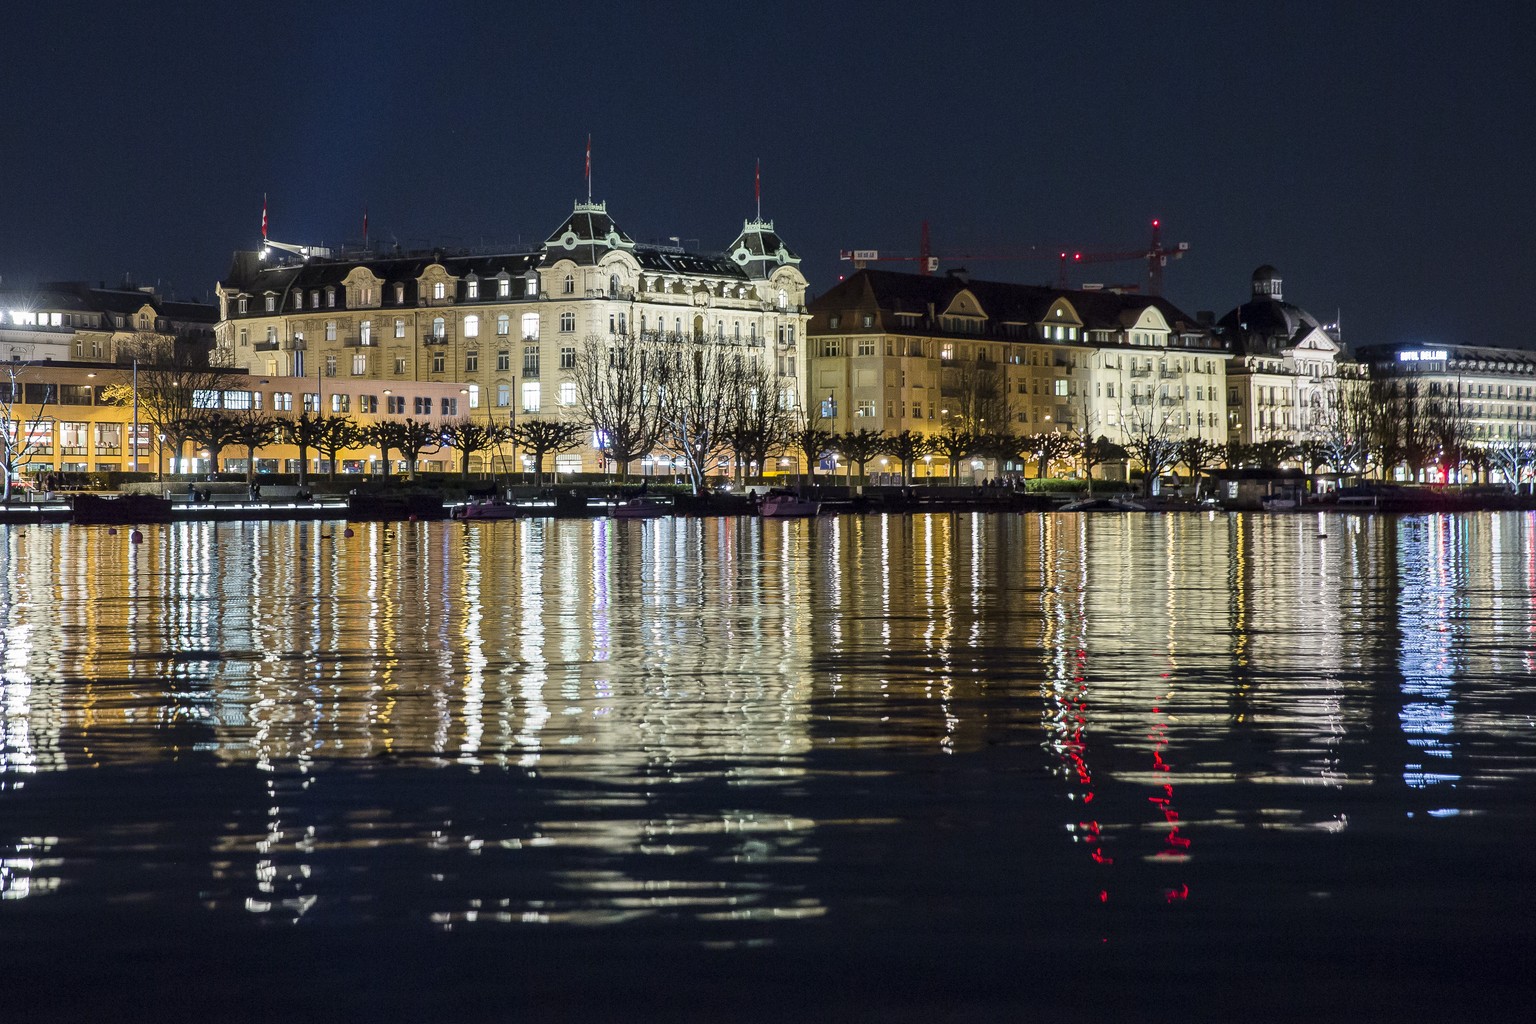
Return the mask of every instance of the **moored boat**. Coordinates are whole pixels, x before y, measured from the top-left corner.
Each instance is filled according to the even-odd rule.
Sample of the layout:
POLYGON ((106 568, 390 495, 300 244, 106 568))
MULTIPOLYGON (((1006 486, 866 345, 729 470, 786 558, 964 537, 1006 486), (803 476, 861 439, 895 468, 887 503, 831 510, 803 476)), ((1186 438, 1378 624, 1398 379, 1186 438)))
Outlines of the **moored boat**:
POLYGON ((819 502, 795 494, 770 492, 761 499, 758 506, 759 516, 776 518, 807 517, 817 515, 821 507, 819 502))
POLYGON ((616 518, 631 519, 656 518, 671 515, 675 510, 674 501, 669 497, 641 495, 616 503, 611 510, 611 515, 616 518))
POLYGON ((466 521, 495 521, 519 518, 526 514, 524 508, 512 502, 494 498, 476 500, 455 508, 452 514, 453 518, 466 521))

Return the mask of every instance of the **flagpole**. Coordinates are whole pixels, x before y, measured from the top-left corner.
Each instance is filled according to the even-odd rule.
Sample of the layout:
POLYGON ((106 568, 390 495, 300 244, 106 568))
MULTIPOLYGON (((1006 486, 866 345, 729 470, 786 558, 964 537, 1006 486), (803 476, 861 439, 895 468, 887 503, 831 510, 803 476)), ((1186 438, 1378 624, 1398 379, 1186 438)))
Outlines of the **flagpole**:
POLYGON ((592 180, 591 157, 591 134, 589 133, 587 141, 585 168, 587 183, 587 200, 589 204, 592 202, 592 180))

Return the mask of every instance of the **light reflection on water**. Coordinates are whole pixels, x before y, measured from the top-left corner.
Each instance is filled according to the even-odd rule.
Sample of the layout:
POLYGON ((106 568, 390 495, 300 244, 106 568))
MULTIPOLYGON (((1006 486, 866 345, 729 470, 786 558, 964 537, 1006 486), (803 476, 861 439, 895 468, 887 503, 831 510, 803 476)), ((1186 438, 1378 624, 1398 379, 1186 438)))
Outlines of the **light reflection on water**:
POLYGON ((921 930, 999 899, 990 860, 1005 836, 1026 837, 1054 899, 1098 941, 1131 926, 1116 907, 1198 906, 1251 897, 1229 872, 1293 834, 1311 856, 1362 827, 1414 843, 1402 824, 1510 814, 1503 802, 1534 778, 1536 516, 1507 514, 1448 517, 943 515, 770 522, 738 519, 360 525, 350 539, 335 524, 181 525, 148 529, 142 546, 98 528, 0 529, 0 894, 8 900, 136 900, 267 920, 420 921, 442 929, 664 921, 695 928, 699 946, 790 942, 807 921, 921 930), (933 844, 980 871, 929 905, 921 851, 933 844), (175 855, 182 867, 136 875, 133 865, 175 855))

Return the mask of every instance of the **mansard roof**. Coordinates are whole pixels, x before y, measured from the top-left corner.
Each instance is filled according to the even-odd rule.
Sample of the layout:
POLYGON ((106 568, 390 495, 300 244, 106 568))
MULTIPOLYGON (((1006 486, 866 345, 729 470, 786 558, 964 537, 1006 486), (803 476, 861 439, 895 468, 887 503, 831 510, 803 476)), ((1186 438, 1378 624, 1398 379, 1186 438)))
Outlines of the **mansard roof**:
POLYGON ((574 204, 572 215, 543 242, 544 266, 562 259, 570 259, 581 265, 594 265, 607 251, 615 249, 634 249, 635 243, 606 212, 606 203, 578 202, 574 204))
MULTIPOLYGON (((863 268, 811 303, 813 333, 826 329, 825 315, 843 310, 865 310, 922 317, 942 315, 961 291, 971 292, 994 330, 1008 324, 1034 324, 1046 321, 1054 303, 1065 298, 1077 312, 1085 330, 1122 330, 1128 314, 1133 323, 1147 307, 1155 308, 1176 333, 1207 333, 1193 318, 1162 297, 1056 288, 1011 283, 968 280, 959 275, 927 276, 863 268)), ((888 328, 913 329, 897 321, 884 325, 888 328)), ((930 324, 925 329, 933 330, 938 326, 930 324)))
POLYGON ((772 221, 758 219, 745 221, 742 231, 728 248, 729 257, 745 269, 749 276, 759 279, 767 278, 780 266, 800 264, 801 258, 787 246, 776 232, 772 221))

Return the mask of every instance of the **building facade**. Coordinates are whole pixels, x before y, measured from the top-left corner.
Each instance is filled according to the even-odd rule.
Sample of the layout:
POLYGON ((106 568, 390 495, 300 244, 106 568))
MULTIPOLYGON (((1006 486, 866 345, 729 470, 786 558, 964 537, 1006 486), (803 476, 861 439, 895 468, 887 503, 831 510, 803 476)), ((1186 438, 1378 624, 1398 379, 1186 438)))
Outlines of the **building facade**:
POLYGON ((134 358, 160 357, 177 345, 201 358, 211 349, 218 310, 214 305, 165 299, 152 288, 91 286, 81 282, 49 283, 33 289, 8 289, 0 293, 0 357, 7 361, 52 361, 129 362, 134 358))
POLYGON ((1426 413, 1447 418, 1468 445, 1486 448, 1510 443, 1536 445, 1536 352, 1515 349, 1472 346, 1428 346, 1400 344, 1363 347, 1357 352, 1372 381, 1393 382, 1425 406, 1426 413))
POLYGON ((1210 332, 1163 299, 1101 291, 1082 291, 969 280, 965 275, 925 276, 864 269, 852 275, 812 303, 807 382, 808 408, 834 433, 865 429, 933 435, 958 418, 971 430, 1022 434, 1084 432, 1120 443, 1134 432, 1151 427, 1173 440, 1194 436, 1225 443, 1225 352, 1210 332))
MULTIPOLYGON (((418 382, 465 387, 469 412, 505 419, 579 416, 573 371, 579 350, 591 338, 618 347, 640 337, 709 338, 740 346, 742 353, 773 367, 786 403, 801 404, 803 379, 806 284, 797 255, 782 242, 770 221, 750 220, 723 253, 711 254, 633 241, 613 220, 603 203, 577 202, 568 218, 534 251, 487 255, 452 254, 441 250, 413 255, 358 254, 300 260, 266 257, 260 252, 237 252, 230 274, 218 287, 219 310, 214 363, 255 373, 403 385, 418 382)), ((563 458, 562 469, 602 470, 599 453, 588 448, 563 458)))
MULTIPOLYGON (((48 474, 85 475, 172 470, 177 456, 153 430, 147 408, 138 409, 138 452, 133 451, 135 409, 131 398, 136 372, 120 364, 81 362, 59 363, 35 362, 0 369, 0 429, 7 430, 8 450, 17 454, 14 476, 24 481, 48 474)), ((255 376, 236 371, 197 374, 208 385, 199 396, 199 406, 285 418, 316 411, 347 416, 363 427, 380 420, 413 418, 436 423, 458 419, 468 405, 464 387, 451 383, 410 382, 392 389, 378 381, 255 376)), ((209 452, 182 452, 184 472, 246 472, 248 453, 231 445, 214 458, 209 452)), ((256 472, 297 473, 299 453, 293 446, 281 442, 263 446, 256 451, 256 472)), ((337 472, 378 474, 383 470, 380 451, 358 448, 341 453, 337 472)), ((457 452, 425 451, 416 469, 451 473, 459 468, 457 452)), ((495 453, 481 453, 472 460, 472 470, 492 470, 495 453)), ((311 473, 327 472, 330 467, 311 449, 306 470, 311 473)), ((161 371, 142 369, 138 372, 142 392, 152 391, 150 375, 161 371)), ((392 471, 408 471, 395 452, 392 471)))
POLYGON ((1246 445, 1281 440, 1304 440, 1324 430, 1338 406, 1341 382, 1346 387, 1362 379, 1362 368, 1344 358, 1337 327, 1326 326, 1305 310, 1283 300, 1282 279, 1275 267, 1266 264, 1253 271, 1251 299, 1226 314, 1217 324, 1218 334, 1229 347, 1226 401, 1229 433, 1233 441, 1246 445))

